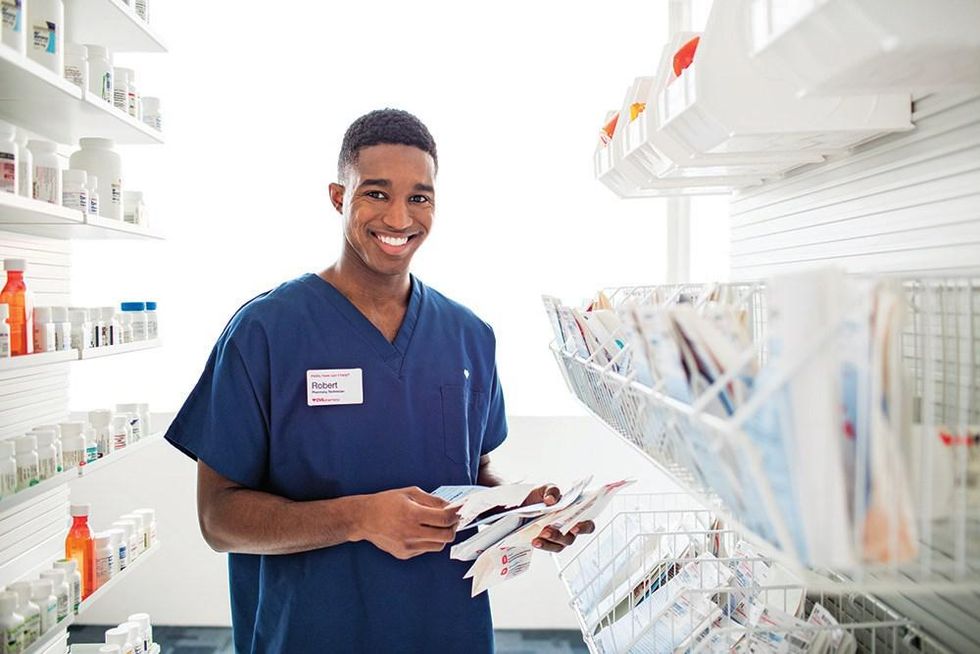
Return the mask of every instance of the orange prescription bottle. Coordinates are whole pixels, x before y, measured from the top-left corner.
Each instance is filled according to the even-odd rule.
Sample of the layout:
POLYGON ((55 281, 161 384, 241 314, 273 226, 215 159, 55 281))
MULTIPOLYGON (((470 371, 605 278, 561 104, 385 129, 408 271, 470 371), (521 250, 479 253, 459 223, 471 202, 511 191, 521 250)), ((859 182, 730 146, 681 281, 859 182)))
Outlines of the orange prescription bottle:
POLYGON ((70 511, 73 521, 66 540, 66 559, 76 561, 78 570, 82 578, 82 599, 87 598, 95 589, 95 545, 92 533, 88 523, 88 518, 90 511, 90 504, 80 504, 71 506, 70 511))
POLYGON ((26 266, 26 260, 9 258, 4 260, 4 266, 7 278, 6 283, 0 295, 0 303, 5 303, 9 305, 10 350, 12 356, 16 356, 33 353, 33 299, 25 284, 23 276, 26 266))

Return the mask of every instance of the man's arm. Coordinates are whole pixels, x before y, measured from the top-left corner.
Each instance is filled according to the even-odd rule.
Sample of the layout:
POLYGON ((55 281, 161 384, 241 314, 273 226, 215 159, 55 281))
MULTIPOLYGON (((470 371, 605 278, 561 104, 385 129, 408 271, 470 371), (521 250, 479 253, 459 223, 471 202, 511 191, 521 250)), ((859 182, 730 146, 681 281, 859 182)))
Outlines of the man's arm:
POLYGON ((207 543, 216 551, 274 555, 298 553, 345 543, 366 540, 397 558, 406 559, 427 552, 439 551, 454 539, 458 517, 455 509, 445 509, 447 503, 414 487, 326 500, 299 502, 241 486, 223 476, 198 460, 198 512, 201 531, 207 543))

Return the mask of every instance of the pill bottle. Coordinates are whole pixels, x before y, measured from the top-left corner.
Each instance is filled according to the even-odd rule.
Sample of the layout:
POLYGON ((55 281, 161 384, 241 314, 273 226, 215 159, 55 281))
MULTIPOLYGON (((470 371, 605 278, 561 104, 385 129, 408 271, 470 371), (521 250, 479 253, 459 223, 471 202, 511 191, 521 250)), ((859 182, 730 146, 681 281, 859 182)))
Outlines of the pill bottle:
POLYGON ((120 304, 122 312, 131 316, 133 331, 133 341, 143 341, 147 340, 148 334, 148 321, 145 312, 145 303, 141 302, 124 302, 120 304))
POLYGON ((63 181, 62 186, 62 205, 67 208, 80 210, 87 213, 89 205, 87 182, 87 174, 85 170, 68 169, 63 171, 62 177, 63 181))
POLYGON ((130 426, 131 414, 115 414, 112 419, 111 428, 111 443, 112 451, 117 451, 125 448, 129 443, 131 439, 131 428, 130 426))
POLYGON ((69 315, 71 327, 71 347, 79 350, 91 348, 93 343, 92 326, 88 321, 87 312, 79 309, 69 310, 69 315))
POLYGON ((153 340, 157 339, 159 336, 158 321, 157 306, 157 302, 152 301, 145 302, 146 309, 145 314, 147 318, 147 327, 148 339, 153 340))
POLYGON ((98 459, 98 444, 94 429, 90 426, 86 426, 84 433, 86 444, 86 463, 92 463, 98 459))
POLYGON ((15 455, 17 466, 17 473, 18 479, 17 490, 21 491, 39 483, 39 462, 36 450, 37 446, 36 438, 31 434, 15 439, 15 455))
POLYGON ((64 51, 63 47, 64 31, 64 8, 62 0, 28 0, 27 23, 28 27, 27 40, 27 55, 59 76, 63 75, 64 61, 64 51))
POLYGON ((37 604, 40 612, 40 625, 42 634, 46 633, 57 624, 58 604, 58 600, 54 594, 53 583, 48 579, 40 579, 31 583, 31 598, 33 602, 37 604))
POLYGON ((101 330, 100 337, 100 341, 104 347, 115 344, 113 340, 113 325, 115 321, 115 309, 112 307, 101 307, 93 310, 93 312, 98 312, 100 317, 100 326, 101 330))
POLYGON ((82 580, 77 561, 70 559, 60 559, 54 563, 54 567, 65 571, 66 576, 71 592, 71 610, 76 616, 80 608, 82 589, 82 580))
POLYGON ((57 458, 57 449, 54 444, 55 439, 55 435, 51 430, 33 433, 37 446, 36 452, 38 459, 38 475, 39 481, 43 481, 52 478, 58 473, 57 458))
POLYGON ((136 405, 140 423, 140 439, 152 436, 152 427, 150 409, 148 403, 137 403, 136 405))
POLYGON ((10 313, 10 306, 6 303, 0 303, 0 359, 9 358, 12 356, 11 347, 11 330, 8 321, 10 313))
POLYGON ((160 109, 160 98, 151 96, 146 96, 142 98, 143 116, 143 123, 158 131, 162 131, 162 115, 160 109))
POLYGON ((13 583, 7 586, 8 591, 16 593, 18 597, 16 612, 24 618, 24 624, 21 639, 22 648, 26 648, 39 639, 41 632, 39 607, 31 599, 31 583, 25 580, 13 583))
POLYGON ((18 190, 18 181, 17 177, 18 169, 17 161, 18 149, 16 142, 16 127, 0 120, 0 192, 16 194, 18 190))
POLYGON ((91 215, 98 215, 100 211, 100 198, 98 190, 98 177, 89 173, 86 187, 89 202, 88 213, 91 215))
POLYGON ((72 592, 70 584, 68 582, 66 571, 62 569, 55 568, 50 570, 42 571, 39 576, 43 579, 47 579, 52 582, 53 590, 53 594, 57 600, 57 619, 59 622, 67 618, 72 612, 72 592))
POLYGON ((88 308, 87 311, 91 325, 94 343, 94 347, 103 347, 109 344, 106 339, 107 333, 105 329, 105 325, 100 308, 88 308))
POLYGON ((137 558, 136 535, 136 526, 131 520, 120 520, 114 521, 111 525, 111 529, 117 529, 121 531, 121 542, 125 545, 126 551, 125 561, 120 562, 121 570, 129 566, 137 558))
POLYGON ((102 138, 83 138, 79 140, 80 149, 70 156, 70 168, 81 169, 97 177, 100 209, 100 216, 122 221, 123 215, 123 186, 121 158, 115 150, 115 143, 112 139, 102 138))
POLYGON ((143 554, 146 550, 148 538, 148 530, 144 522, 143 516, 132 513, 120 516, 120 520, 128 520, 133 522, 136 528, 137 542, 137 557, 143 554))
POLYGON ((17 653, 23 650, 21 646, 25 622, 23 617, 15 611, 19 602, 18 595, 13 591, 0 592, 0 639, 4 652, 17 653))
POLYGON ((71 324, 69 320, 68 311, 67 307, 52 307, 52 319, 55 329, 55 345, 57 351, 63 351, 71 348, 71 324))
POLYGON ((26 9, 24 0, 9 0, 2 3, 2 36, 0 42, 12 49, 21 57, 26 56, 26 9))
POLYGON ((56 473, 64 472, 64 462, 63 445, 61 439, 61 432, 60 427, 55 423, 50 425, 43 425, 33 428, 32 433, 38 434, 39 449, 41 445, 40 433, 50 433, 52 444, 56 451, 56 473))
POLYGON ((110 104, 114 104, 113 67, 110 53, 106 47, 87 43, 89 72, 89 78, 88 87, 90 92, 110 104))
POLYGON ((121 67, 113 67, 113 105, 124 113, 128 113, 129 91, 130 78, 133 73, 132 69, 121 67))
POLYGON ((145 534, 144 539, 144 549, 148 549, 155 545, 157 541, 157 524, 155 518, 155 509, 146 508, 134 510, 132 513, 140 517, 143 522, 143 529, 145 534))
POLYGON ((66 559, 75 561, 82 580, 82 599, 87 598, 95 589, 94 569, 95 559, 94 539, 88 522, 90 511, 90 504, 74 504, 69 507, 72 523, 65 542, 66 559))
POLYGON ((79 87, 84 91, 88 88, 89 65, 88 62, 88 48, 84 45, 73 43, 67 43, 65 46, 64 61, 64 77, 69 81, 79 87))
POLYGON ((122 336, 122 343, 129 343, 133 342, 133 323, 132 316, 126 313, 119 313, 118 318, 120 324, 122 336))
POLYGON ((136 403, 124 403, 116 405, 115 409, 118 414, 131 414, 130 425, 132 436, 132 442, 138 441, 147 435, 142 424, 140 408, 140 404, 136 403))
POLYGON ((108 454, 112 451, 113 434, 112 429, 113 411, 102 409, 104 410, 93 410, 88 413, 88 420, 95 433, 95 438, 98 449, 98 458, 101 458, 108 454))
POLYGON ((132 117, 141 121, 141 99, 137 87, 135 71, 129 69, 127 76, 127 101, 126 112, 132 117))
POLYGON ((17 469, 15 455, 15 445, 13 441, 9 440, 0 441, 0 498, 5 498, 14 494, 17 490, 17 469))
POLYGON ((110 538, 110 545, 112 549, 113 555, 112 567, 110 576, 115 576, 128 566, 128 544, 124 538, 124 531, 117 528, 110 528, 105 532, 110 538))
POLYGON ((31 151, 28 147, 28 134, 23 130, 18 130, 16 141, 18 147, 17 158, 18 194, 23 197, 33 198, 33 155, 31 151))
POLYGON ((6 273, 6 282, 0 294, 0 302, 8 305, 8 312, 7 323, 10 329, 10 349, 12 357, 33 353, 33 314, 34 300, 33 295, 28 288, 24 279, 27 263, 24 259, 7 258, 3 260, 6 273))
POLYGON ((78 467, 86 462, 86 444, 84 436, 80 435, 63 437, 64 459, 64 465, 66 470, 78 467))
POLYGON ((52 317, 52 307, 35 307, 33 316, 34 330, 33 336, 34 344, 34 352, 51 352, 56 350, 56 327, 52 317))
POLYGON ((62 175, 63 163, 57 152, 57 146, 54 142, 33 139, 28 141, 27 147, 31 152, 33 159, 33 197, 38 200, 58 205, 62 203, 62 175))
POLYGON ((127 621, 137 623, 140 627, 140 635, 143 639, 144 643, 144 652, 149 652, 154 643, 153 640, 152 626, 149 614, 145 613, 137 613, 129 616, 127 621))
POLYGON ((145 642, 142 637, 140 624, 132 621, 128 621, 119 625, 120 628, 124 628, 129 630, 129 640, 133 645, 135 654, 145 654, 145 642))
POLYGON ((143 193, 140 191, 126 191, 124 194, 124 222, 135 225, 146 225, 145 212, 145 207, 143 203, 143 193))
POLYGON ((101 308, 102 318, 108 329, 107 339, 110 345, 118 345, 122 343, 121 327, 117 315, 116 309, 110 306, 101 308))
POLYGON ((122 654, 135 654, 135 649, 130 639, 129 628, 116 627, 105 631, 105 641, 107 645, 116 645, 122 654))
POLYGON ((102 532, 95 535, 94 539, 95 543, 95 589, 101 588, 111 577, 115 564, 110 535, 102 532))

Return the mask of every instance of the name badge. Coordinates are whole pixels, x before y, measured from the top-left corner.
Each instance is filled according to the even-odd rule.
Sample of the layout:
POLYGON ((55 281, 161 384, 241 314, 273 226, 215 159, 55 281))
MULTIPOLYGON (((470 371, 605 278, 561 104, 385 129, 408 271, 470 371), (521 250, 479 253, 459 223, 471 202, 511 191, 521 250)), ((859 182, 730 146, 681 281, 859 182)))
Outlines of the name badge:
POLYGON ((349 369, 307 370, 307 406, 351 405, 363 403, 362 369, 349 369))

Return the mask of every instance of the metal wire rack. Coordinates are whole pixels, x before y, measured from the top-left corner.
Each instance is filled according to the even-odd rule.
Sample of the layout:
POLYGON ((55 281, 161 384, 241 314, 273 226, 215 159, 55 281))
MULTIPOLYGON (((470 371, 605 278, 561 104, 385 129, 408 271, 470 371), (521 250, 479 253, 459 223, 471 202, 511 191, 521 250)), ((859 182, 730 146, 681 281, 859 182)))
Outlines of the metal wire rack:
MULTIPOLYGON (((923 592, 975 592, 980 590, 980 387, 976 382, 980 371, 980 280, 976 279, 902 279, 907 315, 901 337, 902 365, 908 380, 907 410, 913 424, 900 448, 905 467, 892 471, 907 478, 915 511, 915 556, 881 562, 861 561, 831 570, 816 568, 796 551, 784 516, 778 509, 779 490, 768 480, 757 443, 746 434, 746 426, 788 386, 803 364, 841 345, 841 328, 814 336, 811 347, 770 373, 778 380, 766 393, 755 392, 733 416, 717 416, 709 408, 736 370, 688 403, 666 394, 662 379, 640 381, 630 366, 617 365, 629 359, 632 342, 621 333, 615 336, 626 343, 615 360, 600 363, 595 356, 584 357, 566 342, 556 341, 551 347, 569 388, 578 399, 606 425, 710 508, 814 590, 913 594, 923 592)), ((605 289, 604 294, 620 314, 635 306, 664 307, 679 303, 726 303, 741 310, 754 342, 744 351, 740 366, 767 367, 767 293, 764 284, 643 286, 605 289)), ((848 501, 860 509, 857 489, 848 501)), ((859 476, 854 488, 862 488, 868 480, 859 476)), ((900 535, 888 533, 890 547, 900 535)))
POLYGON ((737 529, 727 527, 714 513, 698 506, 687 494, 620 495, 601 517, 594 537, 574 554, 556 555, 560 576, 567 589, 587 645, 594 654, 629 652, 657 654, 678 651, 701 652, 757 651, 790 652, 947 652, 913 625, 870 595, 810 590, 789 571, 754 549, 737 529))

